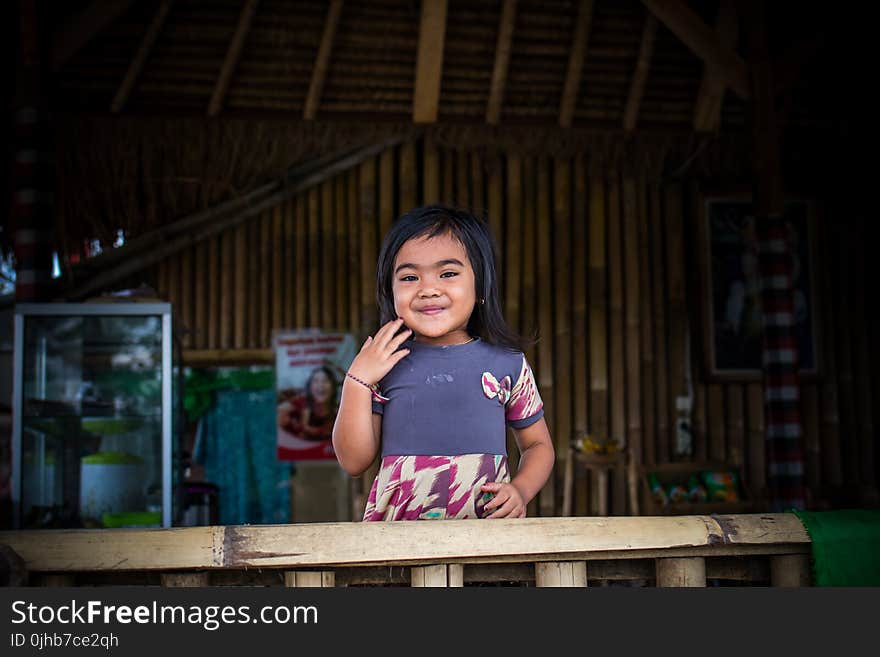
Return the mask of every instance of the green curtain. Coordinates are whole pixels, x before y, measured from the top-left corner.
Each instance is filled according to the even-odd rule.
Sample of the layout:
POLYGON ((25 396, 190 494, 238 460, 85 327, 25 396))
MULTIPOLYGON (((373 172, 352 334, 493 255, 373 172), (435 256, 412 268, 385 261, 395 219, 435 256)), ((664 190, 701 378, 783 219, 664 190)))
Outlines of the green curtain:
POLYGON ((880 586, 880 510, 843 510, 814 512, 793 510, 803 523, 811 539, 812 545, 813 583, 817 586, 880 586))
POLYGON ((212 395, 214 403, 202 413, 194 459, 205 466, 206 479, 219 486, 219 520, 222 525, 289 523, 290 519, 290 506, 289 487, 291 464, 277 461, 276 454, 275 392, 273 388, 260 390, 216 389, 212 395))

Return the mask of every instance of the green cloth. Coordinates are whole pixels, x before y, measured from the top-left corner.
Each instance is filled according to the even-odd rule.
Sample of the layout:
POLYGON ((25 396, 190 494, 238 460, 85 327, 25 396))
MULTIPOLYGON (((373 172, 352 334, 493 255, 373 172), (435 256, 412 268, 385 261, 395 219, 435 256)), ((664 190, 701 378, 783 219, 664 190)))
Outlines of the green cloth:
POLYGON ((793 511, 803 523, 812 541, 813 583, 817 586, 880 586, 880 510, 855 510, 846 510, 814 512, 796 510, 793 511))

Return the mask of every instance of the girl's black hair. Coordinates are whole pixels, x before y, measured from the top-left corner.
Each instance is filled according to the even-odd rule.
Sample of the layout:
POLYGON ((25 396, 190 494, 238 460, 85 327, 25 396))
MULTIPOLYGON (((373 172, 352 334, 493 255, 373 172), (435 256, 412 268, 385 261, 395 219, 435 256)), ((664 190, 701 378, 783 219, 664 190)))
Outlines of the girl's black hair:
POLYGON ((474 272, 477 303, 466 327, 470 335, 480 337, 484 342, 514 350, 520 350, 535 341, 527 341, 510 329, 505 320, 500 306, 495 244, 488 223, 465 211, 441 205, 430 205, 412 209, 397 220, 384 238, 378 259, 376 295, 380 313, 380 326, 397 318, 393 298, 394 262, 399 251, 407 241, 424 237, 431 238, 447 234, 458 240, 464 247, 474 272))

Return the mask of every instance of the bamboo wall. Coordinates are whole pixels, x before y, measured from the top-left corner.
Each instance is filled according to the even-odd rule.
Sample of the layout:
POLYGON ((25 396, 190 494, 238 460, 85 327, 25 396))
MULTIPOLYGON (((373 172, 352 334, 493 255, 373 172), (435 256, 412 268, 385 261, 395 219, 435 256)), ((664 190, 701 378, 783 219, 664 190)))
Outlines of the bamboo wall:
MULTIPOLYGON (((750 491, 759 496, 765 484, 762 383, 716 383, 703 380, 699 344, 701 310, 694 290, 693 225, 698 190, 694 184, 658 182, 644 173, 594 167, 585 154, 564 158, 454 151, 438 147, 429 137, 387 151, 229 231, 162 261, 155 271, 158 294, 172 301, 186 350, 244 350, 269 348, 273 328, 345 329, 363 335, 376 329, 374 290, 376 258, 382 235, 400 213, 418 204, 445 202, 487 213, 501 253, 502 297, 509 323, 523 334, 537 333, 541 340, 526 352, 536 374, 557 452, 557 473, 530 507, 530 516, 559 514, 564 466, 571 436, 584 432, 631 447, 637 461, 649 464, 683 460, 722 460, 741 466, 750 491), (675 437, 676 397, 688 393, 687 372, 693 376, 693 441, 691 453, 679 454, 675 437)), ((858 223, 844 231, 826 231, 820 243, 832 245, 818 261, 823 376, 802 386, 807 482, 815 498, 813 506, 846 502, 840 495, 875 496, 877 467, 873 428, 872 382, 864 308, 864 258, 846 257, 865 227, 858 223)), ((611 513, 628 513, 624 480, 611 478, 611 513)), ((587 514, 587 475, 576 473, 574 513, 587 514)))

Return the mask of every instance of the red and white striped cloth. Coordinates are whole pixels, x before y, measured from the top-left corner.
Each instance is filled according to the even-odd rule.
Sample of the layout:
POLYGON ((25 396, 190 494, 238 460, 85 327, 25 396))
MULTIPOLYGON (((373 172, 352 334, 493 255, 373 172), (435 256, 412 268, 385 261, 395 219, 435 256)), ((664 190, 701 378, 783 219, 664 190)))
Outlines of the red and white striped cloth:
POLYGON ((773 510, 805 509, 804 455, 800 409, 799 359, 794 330, 794 311, 791 248, 786 238, 785 222, 782 216, 773 215, 757 218, 759 238, 759 268, 761 279, 761 299, 764 328, 763 355, 767 482, 773 510))

